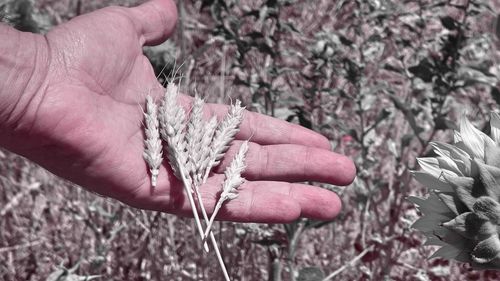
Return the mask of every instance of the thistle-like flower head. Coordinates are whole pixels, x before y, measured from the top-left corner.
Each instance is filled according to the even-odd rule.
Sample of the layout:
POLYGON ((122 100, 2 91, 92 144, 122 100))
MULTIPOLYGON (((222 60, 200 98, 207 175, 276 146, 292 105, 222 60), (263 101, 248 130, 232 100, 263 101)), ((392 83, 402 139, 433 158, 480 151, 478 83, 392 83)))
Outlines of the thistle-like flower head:
POLYGON ((415 179, 430 189, 428 198, 409 197, 410 201, 417 205, 423 216, 414 223, 413 227, 423 232, 428 237, 426 245, 436 245, 442 247, 430 257, 441 257, 470 263, 477 268, 489 268, 500 269, 500 128, 500 116, 496 113, 492 113, 490 122, 491 128, 491 137, 485 134, 473 126, 466 117, 462 116, 459 125, 459 131, 455 131, 454 145, 437 142, 432 144, 436 157, 418 158, 417 160, 423 171, 413 172, 415 179))

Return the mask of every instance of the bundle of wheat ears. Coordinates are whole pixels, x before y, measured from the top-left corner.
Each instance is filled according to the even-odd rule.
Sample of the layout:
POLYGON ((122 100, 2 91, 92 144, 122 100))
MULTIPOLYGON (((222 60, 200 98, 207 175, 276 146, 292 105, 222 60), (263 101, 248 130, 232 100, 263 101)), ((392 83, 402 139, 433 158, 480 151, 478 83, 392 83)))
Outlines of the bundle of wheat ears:
POLYGON ((159 107, 149 95, 146 99, 145 126, 145 148, 143 156, 150 169, 152 187, 156 187, 160 166, 163 160, 162 147, 166 154, 170 165, 176 177, 182 182, 192 210, 197 229, 204 244, 205 251, 209 251, 206 239, 210 240, 226 280, 230 280, 215 239, 211 231, 212 224, 223 203, 238 196, 238 188, 244 181, 241 175, 245 168, 245 159, 248 148, 248 141, 243 142, 234 158, 225 171, 225 179, 221 187, 222 191, 221 195, 210 218, 207 214, 199 190, 200 186, 205 183, 212 169, 218 165, 238 131, 243 117, 244 109, 237 100, 230 108, 228 113, 222 121, 218 122, 214 115, 209 121, 202 120, 204 101, 199 96, 195 96, 189 116, 177 102, 179 91, 177 85, 170 83, 167 87, 159 107), (201 212, 206 225, 204 230, 198 213, 201 212))

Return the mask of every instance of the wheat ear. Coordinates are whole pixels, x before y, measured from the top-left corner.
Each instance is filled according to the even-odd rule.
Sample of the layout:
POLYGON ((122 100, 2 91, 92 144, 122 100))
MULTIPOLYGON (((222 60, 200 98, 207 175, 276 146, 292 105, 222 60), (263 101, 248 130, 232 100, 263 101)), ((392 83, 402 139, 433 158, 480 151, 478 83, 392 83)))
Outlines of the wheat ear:
MULTIPOLYGON (((203 229, 198 215, 198 211, 192 195, 193 193, 191 186, 191 182, 186 173, 185 168, 188 158, 186 150, 185 134, 184 130, 185 126, 185 113, 182 107, 177 104, 177 98, 179 93, 176 84, 170 83, 167 87, 159 112, 159 117, 161 128, 161 134, 167 145, 168 159, 176 177, 182 181, 190 204, 195 222, 196 225, 201 237, 203 238, 203 229)), ((204 242, 204 247, 205 251, 209 251, 208 245, 204 242)))
POLYGON ((202 143, 206 134, 202 133, 204 132, 205 123, 203 120, 203 109, 204 101, 197 95, 195 95, 187 128, 185 139, 187 145, 188 161, 186 164, 186 170, 192 184, 192 191, 198 203, 198 207, 204 219, 208 224, 208 217, 199 190, 200 182, 198 178, 196 166, 202 153, 205 151, 210 150, 209 147, 203 147, 202 143))
POLYGON ((159 168, 163 160, 162 153, 162 147, 159 130, 158 107, 151 96, 146 96, 146 112, 144 113, 145 121, 145 133, 146 137, 145 141, 145 150, 143 156, 148 165, 150 169, 151 177, 151 185, 155 188, 157 184, 157 180, 159 172, 159 168))
POLYGON ((194 178, 196 174, 196 166, 202 152, 208 149, 208 147, 202 147, 201 143, 204 136, 204 130, 206 125, 203 119, 203 109, 204 101, 197 94, 194 98, 189 121, 188 121, 186 138, 187 148, 188 153, 189 151, 188 159, 187 168, 190 175, 194 178))
MULTIPOLYGON (((202 120, 204 100, 199 97, 195 96, 189 120, 187 126, 187 132, 184 136, 185 150, 188 159, 182 159, 183 163, 179 163, 178 169, 180 172, 184 185, 191 187, 185 192, 192 192, 196 197, 198 204, 204 219, 208 225, 209 219, 205 210, 201 196, 198 189, 200 185, 199 175, 195 174, 199 159, 203 153, 210 150, 210 146, 214 133, 217 122, 216 118, 213 117, 207 124, 202 120)), ((210 232, 210 239, 225 279, 226 281, 230 281, 230 279, 221 254, 214 235, 210 232)), ((204 243, 205 249, 208 253, 208 249, 205 240, 202 239, 202 243, 204 243)), ((192 204, 192 209, 196 211, 195 219, 197 214, 197 210, 192 204)), ((191 196, 190 203, 193 202, 191 196)), ((185 123, 183 118, 181 122, 185 123)))
POLYGON ((184 110, 177 104, 178 90, 176 84, 170 83, 167 87, 159 111, 158 120, 159 118, 161 136, 167 144, 165 147, 167 151, 167 157, 176 177, 181 180, 180 170, 180 166, 185 164, 187 161, 186 144, 184 140, 185 119, 186 119, 184 110))
POLYGON ((193 158, 195 171, 194 173, 194 178, 196 185, 200 186, 203 182, 203 176, 205 171, 203 167, 203 163, 208 162, 207 158, 208 159, 212 150, 211 148, 214 135, 218 124, 217 119, 214 115, 204 126, 203 135, 200 143, 199 144, 200 146, 195 158, 193 158))
POLYGON ((241 103, 238 99, 233 106, 232 104, 228 114, 219 124, 215 132, 214 138, 212 142, 211 149, 210 153, 208 157, 202 164, 201 168, 203 176, 203 180, 202 183, 205 183, 207 179, 212 168, 220 163, 221 158, 223 157, 229 146, 234 137, 239 130, 239 126, 243 119, 243 115, 244 107, 241 107, 241 103))
POLYGON ((222 192, 212 214, 206 229, 204 235, 203 239, 205 240, 210 232, 212 225, 217 214, 225 201, 235 199, 238 195, 238 190, 237 190, 244 181, 241 175, 245 168, 245 160, 248 149, 248 141, 244 141, 240 147, 238 152, 233 159, 229 167, 226 168, 225 173, 225 180, 222 187, 222 192))

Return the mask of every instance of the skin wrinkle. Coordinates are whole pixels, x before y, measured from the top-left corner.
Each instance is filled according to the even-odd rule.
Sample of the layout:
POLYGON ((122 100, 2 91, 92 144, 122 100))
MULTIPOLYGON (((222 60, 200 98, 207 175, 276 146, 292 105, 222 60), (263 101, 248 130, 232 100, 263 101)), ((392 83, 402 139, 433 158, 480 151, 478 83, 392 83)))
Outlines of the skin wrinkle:
MULTIPOLYGON (((28 120, 28 122, 23 122, 17 121, 15 122, 16 126, 13 128, 13 132, 19 131, 23 134, 23 131, 29 132, 29 136, 32 133, 35 126, 36 125, 37 115, 43 103, 43 99, 45 98, 45 90, 42 95, 42 99, 41 100, 36 106, 36 107, 32 120, 28 120), (29 126, 29 129, 24 128, 29 126)), ((19 119, 24 116, 25 119, 27 115, 26 113, 30 108, 30 104, 32 101, 33 98, 34 100, 35 95, 33 95, 29 102, 25 107, 24 111, 26 111, 21 115, 20 115, 19 119)), ((63 120, 62 118, 57 121, 56 126, 60 124, 63 120)))
MULTIPOLYGON (((261 145, 254 143, 249 143, 249 152, 247 158, 247 163, 248 167, 243 173, 246 178, 250 180, 266 179, 270 180, 301 181, 312 181, 328 183, 334 179, 339 184, 346 181, 350 176, 349 160, 346 158, 336 159, 344 156, 338 155, 335 157, 329 156, 320 160, 323 154, 335 154, 335 153, 318 148, 287 144, 281 144, 261 145), (284 153, 287 149, 294 150, 293 154, 284 153), (332 174, 330 170, 339 171, 332 174), (295 159, 303 159, 298 161, 295 159)), ((241 144, 242 140, 235 140, 220 164, 214 169, 215 173, 221 174, 230 163, 231 159, 236 153, 238 148, 241 144)))
POLYGON ((307 163, 312 163, 312 161, 310 161, 311 156, 312 152, 310 147, 305 147, 307 148, 303 149, 305 155, 304 157, 305 161, 302 162, 302 170, 301 168, 302 174, 302 178, 306 178, 306 176, 308 173, 307 169, 308 167, 307 163))
MULTIPOLYGON (((48 88, 47 84, 47 80, 49 75, 50 68, 50 58, 51 56, 50 51, 50 47, 47 38, 44 36, 42 36, 44 43, 45 41, 45 45, 47 48, 47 66, 48 64, 47 70, 45 76, 42 80, 41 86, 38 92, 42 93, 41 94, 41 98, 40 96, 39 101, 36 106, 34 113, 34 119, 31 123, 31 125, 28 131, 32 131, 35 125, 39 112, 44 100, 46 99, 48 88)), ((33 96, 30 100, 26 106, 26 110, 27 110, 31 102, 32 102, 36 95, 33 95, 33 96)), ((38 58, 39 48, 37 48, 37 52, 36 53, 38 58)), ((33 69, 33 72, 37 69, 36 65, 33 69)))
MULTIPOLYGON (((56 52, 59 56, 52 56, 52 58, 56 60, 58 63, 57 62, 58 67, 53 69, 55 73, 54 75, 61 75, 61 73, 69 73, 70 71, 69 65, 67 58, 69 56, 74 52, 73 47, 72 49, 66 48, 64 54, 61 55, 60 52, 56 52)), ((65 32, 67 33, 66 37, 71 37, 68 35, 73 34, 72 30, 63 25, 62 26, 58 26, 57 32, 61 33, 65 32)), ((45 35, 45 36, 49 42, 51 41, 48 37, 52 35, 51 31, 45 35)), ((51 48, 51 52, 57 51, 55 46, 51 48)), ((76 36, 70 36, 74 38, 76 36)))
MULTIPOLYGON (((154 9, 149 9, 149 13, 150 12, 155 13, 159 18, 162 26, 167 26, 168 24, 168 20, 165 14, 158 12, 162 10, 162 7, 157 7, 159 6, 155 3, 157 2, 152 2, 151 5, 154 6, 154 9)), ((149 35, 150 36, 155 34, 153 33, 144 33, 144 27, 141 33, 142 34, 145 36, 149 35)), ((147 7, 149 8, 149 6, 147 7)))
MULTIPOLYGON (((139 56, 137 57, 136 57, 133 63, 127 63, 126 65, 127 67, 126 74, 125 74, 120 77, 119 76, 118 83, 121 84, 122 84, 131 78, 132 72, 133 69, 136 68, 136 64, 138 64, 142 66, 144 66, 144 59, 146 59, 146 57, 144 56, 139 56)), ((110 95, 115 101, 119 101, 116 97, 115 95, 110 95)), ((152 71, 153 70, 151 66, 150 65, 147 69, 152 71)))
MULTIPOLYGON (((101 146, 101 148, 99 148, 90 155, 88 149, 85 155, 82 155, 80 163, 79 162, 77 166, 84 169, 88 169, 90 167, 95 163, 96 159, 106 159, 107 150, 111 149, 105 146, 101 146)), ((59 146, 62 145, 63 151, 67 151, 68 148, 73 152, 77 152, 79 151, 78 147, 68 147, 66 145, 73 142, 69 142, 65 141, 60 143, 54 143, 55 146, 59 146)), ((82 131, 75 131, 70 129, 70 130, 66 132, 66 136, 70 137, 74 137, 81 138, 82 131)), ((52 131, 65 130, 59 128, 61 124, 67 125, 62 122, 66 119, 63 117, 58 120, 56 124, 52 126, 52 131)), ((89 123, 94 123, 96 117, 94 114, 92 117, 94 120, 88 120, 89 123)), ((80 127, 76 127, 76 129, 83 127, 81 125, 80 127)), ((89 134, 87 131, 84 135, 89 134)), ((96 150, 95 146, 92 150, 96 150)))
MULTIPOLYGON (((251 194, 250 198, 251 199, 246 201, 248 202, 245 207, 244 217, 250 217, 252 214, 254 209, 255 203, 255 198, 256 198, 255 194, 256 190, 254 189, 252 189, 250 194, 251 194)), ((258 209, 257 206, 256 209, 258 209)))
POLYGON ((264 178, 264 176, 269 169, 269 152, 266 146, 262 146, 256 145, 259 146, 259 163, 265 163, 264 165, 260 165, 260 170, 258 176, 258 178, 264 178))
MULTIPOLYGON (((253 113, 246 110, 244 110, 243 113, 243 120, 246 120, 246 125, 251 133, 257 135, 258 133, 258 131, 256 127, 257 123, 255 117, 255 116, 253 113)), ((240 128, 240 131, 235 135, 238 136, 242 130, 240 128)), ((249 136, 241 136, 244 138, 249 138, 249 136)))
MULTIPOLYGON (((48 90, 46 86, 42 87, 45 88, 41 91, 41 95, 40 100, 37 104, 34 113, 34 119, 31 123, 31 125, 29 129, 29 131, 33 131, 37 119, 37 115, 39 115, 39 112, 42 106, 43 102, 47 95, 47 90, 48 90)), ((30 104, 26 105, 29 106, 29 105, 30 104)))
POLYGON ((293 132, 295 131, 295 127, 293 126, 292 125, 292 129, 288 131, 287 132, 288 136, 287 134, 287 139, 286 143, 293 143, 291 142, 292 140, 293 132))
MULTIPOLYGON (((167 3, 167 7, 163 7, 155 2, 150 2, 146 5, 141 7, 133 11, 140 14, 138 18, 144 17, 144 15, 151 15, 151 8, 154 13, 158 15, 159 23, 160 26, 169 27, 169 28, 158 29, 153 29, 148 33, 145 31, 151 27, 143 24, 139 24, 141 28, 140 29, 136 29, 141 36, 140 40, 141 44, 152 45, 161 43, 169 37, 174 31, 178 17, 177 12, 177 8, 175 4, 171 1, 167 3), (157 34, 159 29, 161 33, 160 37, 157 34), (155 7, 150 7, 151 3, 155 7), (159 11, 164 11, 163 13, 159 13, 159 11), (165 13, 166 10, 169 13, 165 13)), ((135 19, 138 17, 134 17, 135 19)))
MULTIPOLYGON (((12 116, 16 115, 14 113, 18 107, 21 102, 23 95, 19 95, 14 104, 12 108, 7 115, 6 122, 7 124, 12 123, 17 123, 19 120, 23 115, 24 114, 18 114, 20 115, 16 118, 12 116), (11 120, 13 118, 16 120, 11 120)), ((8 78, 5 80, 9 81, 10 79, 14 79, 20 78, 15 74, 15 70, 21 62, 22 61, 15 60, 14 67, 13 65, 13 70, 10 74, 8 78)), ((21 57, 19 56, 21 49, 21 48, 16 48, 16 53, 13 57, 21 57)), ((18 44, 21 38, 21 36, 20 35, 16 33, 17 37, 18 44)), ((28 85, 28 82, 26 82, 23 88, 22 94, 28 85)), ((6 82, 6 84, 11 84, 15 85, 17 83, 11 82, 13 83, 6 82)), ((24 110, 20 113, 24 113, 25 109, 24 110)), ((32 75, 33 71, 32 69, 31 73, 32 75)))

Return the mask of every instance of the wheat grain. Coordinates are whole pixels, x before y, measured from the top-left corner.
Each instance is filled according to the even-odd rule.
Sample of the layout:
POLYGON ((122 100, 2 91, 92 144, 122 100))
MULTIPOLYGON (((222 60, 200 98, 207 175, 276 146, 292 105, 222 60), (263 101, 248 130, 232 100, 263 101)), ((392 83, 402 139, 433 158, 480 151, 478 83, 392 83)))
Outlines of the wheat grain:
POLYGON ((144 113, 145 121, 145 150, 143 156, 148 165, 150 169, 151 177, 151 185, 155 188, 157 184, 157 180, 159 172, 159 168, 163 160, 162 153, 162 148, 159 130, 158 107, 153 100, 151 96, 146 96, 146 112, 144 113))

